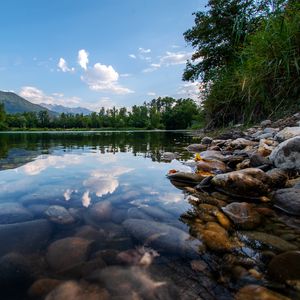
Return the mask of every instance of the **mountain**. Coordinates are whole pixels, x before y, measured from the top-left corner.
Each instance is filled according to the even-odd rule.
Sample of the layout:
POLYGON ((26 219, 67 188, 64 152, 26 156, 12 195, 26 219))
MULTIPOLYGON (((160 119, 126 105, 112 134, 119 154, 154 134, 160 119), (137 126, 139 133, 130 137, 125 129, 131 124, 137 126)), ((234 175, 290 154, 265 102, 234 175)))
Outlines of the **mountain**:
POLYGON ((6 92, 0 91, 0 103, 4 103, 5 111, 10 114, 28 112, 36 112, 43 111, 47 110, 51 116, 54 113, 50 111, 44 107, 30 102, 14 93, 10 92, 6 92))
POLYGON ((50 104, 40 103, 40 106, 42 106, 54 112, 59 113, 78 114, 88 115, 92 113, 92 111, 88 109, 81 107, 67 107, 60 105, 56 105, 50 104))

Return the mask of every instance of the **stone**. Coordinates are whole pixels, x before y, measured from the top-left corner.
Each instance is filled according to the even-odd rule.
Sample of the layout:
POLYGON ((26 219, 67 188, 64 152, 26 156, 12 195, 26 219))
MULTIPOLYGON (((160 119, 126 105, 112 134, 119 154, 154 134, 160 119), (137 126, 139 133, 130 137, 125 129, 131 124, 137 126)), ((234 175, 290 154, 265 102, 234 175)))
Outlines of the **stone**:
POLYGON ((291 300, 291 299, 280 294, 270 290, 262 286, 256 285, 246 285, 239 290, 235 296, 235 300, 263 300, 291 300))
POLYGON ((45 213, 48 217, 48 219, 54 223, 60 224, 63 225, 71 224, 75 222, 75 218, 71 215, 67 209, 62 206, 54 205, 50 206, 49 206, 45 212, 45 213))
POLYGON ((255 153, 250 156, 250 167, 258 167, 264 165, 266 165, 270 164, 270 161, 265 157, 259 153, 255 153))
POLYGON ((246 242, 248 242, 255 248, 263 248, 274 249, 278 251, 283 252, 297 249, 297 246, 278 237, 273 235, 261 232, 255 231, 240 231, 239 234, 240 238, 246 242))
POLYGON ((265 120, 260 123, 260 126, 264 127, 269 126, 272 124, 272 121, 268 119, 269 120, 265 120))
POLYGON ((166 224, 153 221, 137 219, 128 219, 122 223, 123 225, 128 232, 143 245, 148 246, 160 252, 164 252, 171 253, 177 255, 182 254, 180 255, 190 254, 188 253, 194 254, 198 252, 198 248, 201 244, 200 241, 190 239, 190 235, 183 231, 177 228, 166 224))
POLYGON ((60 280, 49 278, 43 278, 35 281, 30 287, 28 291, 28 296, 32 298, 43 298, 59 285, 63 282, 60 280))
POLYGON ((182 183, 195 185, 200 182, 205 178, 211 175, 209 174, 201 174, 185 172, 177 172, 177 171, 174 173, 168 173, 168 177, 171 181, 182 182, 182 183))
POLYGON ((253 168, 248 168, 241 170, 235 171, 224 174, 219 174, 212 178, 211 183, 217 188, 234 196, 253 197, 257 197, 268 194, 270 190, 268 185, 270 180, 266 173, 259 169, 253 168))
POLYGON ((277 189, 285 186, 288 180, 288 175, 286 171, 278 168, 274 168, 266 172, 270 179, 270 184, 272 187, 277 189))
POLYGON ((284 283, 288 280, 300 280, 300 251, 290 251, 277 255, 273 258, 268 266, 268 274, 274 279, 279 282, 283 282, 284 283))
POLYGON ((0 245, 0 256, 1 256, 9 252, 34 253, 39 251, 44 248, 48 241, 50 237, 52 232, 52 228, 50 222, 44 219, 39 219, 37 220, 12 224, 0 225, 0 240, 2 241, 0 245))
POLYGON ((287 127, 280 131, 276 134, 275 138, 277 141, 282 142, 295 137, 300 136, 300 127, 298 126, 296 127, 287 127))
POLYGON ((98 222, 105 222, 109 220, 110 220, 112 211, 112 206, 110 202, 108 201, 101 201, 93 205, 88 208, 88 217, 90 218, 97 223, 98 222))
POLYGON ((197 153, 203 151, 207 149, 207 145, 201 144, 192 144, 188 146, 187 147, 186 149, 190 152, 197 153))
POLYGON ((244 138, 240 138, 233 140, 230 144, 230 146, 234 149, 243 149, 248 146, 252 146, 255 145, 255 142, 248 140, 244 138))
POLYGON ((198 163, 196 164, 198 172, 202 173, 200 172, 208 172, 216 174, 222 173, 226 172, 227 168, 226 164, 223 162, 218 160, 214 160, 202 159, 196 162, 198 163))
POLYGON ((161 157, 162 160, 167 161, 171 161, 177 158, 178 158, 178 154, 170 152, 164 152, 161 157))
POLYGON ((75 281, 66 281, 57 287, 48 294, 45 300, 87 300, 85 299, 92 300, 106 300, 110 299, 108 292, 104 289, 96 285, 92 285, 84 282, 78 283, 75 281))
POLYGON ((273 196, 273 202, 275 207, 278 208, 291 215, 300 216, 300 188, 288 188, 284 189, 280 189, 275 192, 273 196))
POLYGON ((211 150, 208 150, 201 152, 200 155, 202 159, 214 159, 218 160, 223 161, 226 159, 224 155, 220 152, 222 151, 211 150))
POLYGON ((61 271, 70 268, 87 260, 91 250, 92 242, 93 241, 77 237, 70 237, 54 241, 48 248, 46 256, 46 260, 51 268, 56 271, 61 271))
POLYGON ((155 221, 163 221, 165 222, 174 218, 171 214, 161 208, 157 206, 141 206, 139 209, 143 212, 148 215, 155 221))
POLYGON ((261 222, 261 217, 259 213, 255 211, 254 207, 251 204, 244 202, 241 203, 233 202, 222 208, 223 212, 230 218, 237 227, 243 229, 247 229, 247 230, 256 228, 261 222))
POLYGON ((10 224, 15 223, 28 221, 33 219, 33 215, 24 207, 18 203, 13 202, 9 202, 7 203, 0 203, 0 224, 10 224))
POLYGON ((201 144, 210 145, 213 141, 214 140, 210 137, 206 137, 208 136, 204 137, 201 139, 201 144))
POLYGON ((300 136, 298 136, 287 140, 279 144, 272 152, 269 157, 272 163, 278 168, 285 169, 289 169, 300 170, 300 136))
POLYGON ((45 212, 49 206, 48 205, 40 204, 35 204, 27 206, 27 208, 35 217, 36 218, 45 218, 45 212))

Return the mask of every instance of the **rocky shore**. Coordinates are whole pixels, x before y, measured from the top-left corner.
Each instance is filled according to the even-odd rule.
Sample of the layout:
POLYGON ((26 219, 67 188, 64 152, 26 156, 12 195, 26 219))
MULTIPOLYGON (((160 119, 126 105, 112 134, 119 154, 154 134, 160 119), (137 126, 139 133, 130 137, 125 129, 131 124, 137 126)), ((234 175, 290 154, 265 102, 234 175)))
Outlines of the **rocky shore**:
POLYGON ((216 275, 216 280, 232 291, 236 300, 259 299, 300 299, 300 136, 300 113, 293 116, 273 123, 269 120, 265 120, 259 125, 243 131, 236 128, 215 138, 208 136, 203 136, 200 143, 188 145, 187 150, 195 155, 192 160, 183 163, 192 168, 193 172, 182 172, 171 169, 167 176, 174 185, 183 190, 189 195, 188 199, 193 208, 180 217, 188 226, 191 235, 203 242, 203 247, 199 250, 203 258, 208 252, 214 257, 215 263, 213 268, 216 275))

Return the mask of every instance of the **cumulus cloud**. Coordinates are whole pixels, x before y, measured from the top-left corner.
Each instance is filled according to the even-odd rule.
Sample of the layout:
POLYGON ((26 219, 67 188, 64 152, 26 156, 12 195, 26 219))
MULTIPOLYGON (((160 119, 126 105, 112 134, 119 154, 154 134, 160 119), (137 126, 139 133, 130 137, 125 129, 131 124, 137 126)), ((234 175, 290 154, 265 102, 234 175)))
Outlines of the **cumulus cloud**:
POLYGON ((26 87, 22 87, 20 92, 19 93, 20 96, 28 100, 33 103, 38 104, 42 103, 49 104, 55 104, 67 106, 73 106, 78 105, 79 101, 80 103, 80 98, 76 97, 66 97, 61 93, 54 93, 50 95, 45 94, 43 91, 35 87, 29 86, 24 86, 26 87))
POLYGON ((151 49, 146 49, 141 47, 138 49, 140 53, 146 54, 151 52, 151 49))
POLYGON ((63 72, 73 72, 76 70, 73 68, 69 68, 67 63, 65 59, 64 58, 60 58, 57 66, 58 66, 59 69, 63 72))
POLYGON ((81 76, 81 80, 87 84, 91 90, 98 91, 104 91, 111 92, 117 94, 126 94, 133 93, 133 91, 127 88, 122 86, 118 83, 119 75, 110 64, 109 66, 100 63, 96 63, 92 68, 87 69, 87 71, 81 76))
POLYGON ((89 195, 89 190, 88 190, 85 192, 84 193, 82 197, 82 205, 85 207, 89 207, 91 203, 91 197, 89 195))
POLYGON ((136 55, 134 54, 129 54, 129 57, 133 59, 136 59, 136 55))
POLYGON ((88 58, 89 54, 86 50, 82 49, 78 51, 78 64, 85 70, 87 70, 87 67, 89 60, 88 58))

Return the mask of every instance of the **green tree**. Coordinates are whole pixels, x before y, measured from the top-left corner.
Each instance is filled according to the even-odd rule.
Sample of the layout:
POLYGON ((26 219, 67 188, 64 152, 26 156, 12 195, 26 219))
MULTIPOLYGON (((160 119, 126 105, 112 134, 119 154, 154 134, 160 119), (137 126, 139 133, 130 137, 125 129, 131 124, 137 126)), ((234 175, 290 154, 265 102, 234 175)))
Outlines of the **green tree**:
POLYGON ((1 103, 0 106, 0 130, 3 129, 7 128, 6 127, 6 115, 5 108, 3 103, 1 103))

